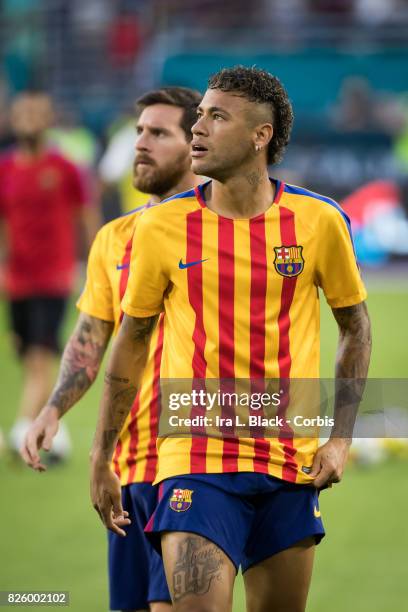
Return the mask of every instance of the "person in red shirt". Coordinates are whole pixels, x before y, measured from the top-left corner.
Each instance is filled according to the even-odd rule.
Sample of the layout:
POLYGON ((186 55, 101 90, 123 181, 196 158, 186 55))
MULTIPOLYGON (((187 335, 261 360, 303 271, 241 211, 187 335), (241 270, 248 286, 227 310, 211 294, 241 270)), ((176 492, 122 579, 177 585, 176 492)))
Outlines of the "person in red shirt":
MULTIPOLYGON (((59 350, 58 337, 68 297, 72 289, 76 259, 76 233, 78 220, 83 226, 83 231, 88 243, 93 233, 94 217, 85 205, 86 197, 83 183, 75 166, 57 153, 47 149, 45 142, 45 133, 53 118, 52 100, 45 93, 27 92, 16 98, 11 109, 10 121, 18 144, 0 158, 0 221, 5 239, 3 279, 4 290, 9 300, 11 324, 15 345, 23 367, 24 378, 19 413, 10 435, 10 446, 15 450, 19 449, 29 424, 37 415, 52 388, 54 359, 59 350)), ((67 448, 68 442, 63 431, 53 450, 67 448)))

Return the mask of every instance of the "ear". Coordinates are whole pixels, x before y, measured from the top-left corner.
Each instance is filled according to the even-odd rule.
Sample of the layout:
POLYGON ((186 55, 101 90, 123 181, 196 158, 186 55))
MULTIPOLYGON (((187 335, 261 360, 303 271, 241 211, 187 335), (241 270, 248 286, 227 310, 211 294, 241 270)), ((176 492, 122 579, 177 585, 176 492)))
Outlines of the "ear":
POLYGON ((273 127, 271 123, 265 123, 257 126, 254 131, 254 140, 255 150, 258 151, 265 150, 267 147, 273 136, 273 127))

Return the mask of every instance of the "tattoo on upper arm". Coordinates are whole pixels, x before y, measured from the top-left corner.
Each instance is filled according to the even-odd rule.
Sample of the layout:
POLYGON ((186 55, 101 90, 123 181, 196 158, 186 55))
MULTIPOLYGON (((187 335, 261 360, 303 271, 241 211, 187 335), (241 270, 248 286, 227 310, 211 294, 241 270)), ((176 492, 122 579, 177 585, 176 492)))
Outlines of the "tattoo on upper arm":
POLYGON ((127 333, 129 333, 133 340, 137 342, 143 342, 148 343, 150 339, 151 334, 156 324, 158 319, 158 315, 150 317, 142 318, 136 318, 129 316, 125 315, 122 322, 122 326, 127 333))
POLYGON ((344 308, 333 309, 333 313, 340 328, 340 336, 336 360, 336 378, 358 378, 365 379, 367 374, 371 351, 371 327, 366 305, 364 302, 357 305, 344 308))
POLYGON ((333 308, 332 311, 342 333, 350 333, 355 339, 367 344, 371 344, 371 334, 370 323, 366 303, 364 302, 353 306, 341 308, 333 308))
POLYGON ((197 535, 190 535, 181 541, 179 545, 176 562, 173 570, 172 583, 174 596, 174 600, 178 601, 188 594, 202 595, 209 591, 213 579, 220 580, 222 569, 224 562, 222 551, 213 543, 205 538, 197 535))
POLYGON ((76 327, 67 344, 62 357, 58 379, 48 403, 56 406, 62 416, 85 392, 96 378, 105 351, 113 330, 113 323, 109 322, 81 313, 76 327))

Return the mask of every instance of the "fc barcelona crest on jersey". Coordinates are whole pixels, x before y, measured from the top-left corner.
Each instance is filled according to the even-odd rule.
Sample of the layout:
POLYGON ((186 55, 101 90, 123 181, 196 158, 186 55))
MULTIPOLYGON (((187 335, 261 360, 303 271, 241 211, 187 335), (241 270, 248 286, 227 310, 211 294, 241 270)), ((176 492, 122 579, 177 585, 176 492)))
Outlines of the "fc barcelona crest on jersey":
POLYGON ((275 255, 274 265, 277 272, 281 275, 287 277, 294 277, 298 275, 303 271, 304 265, 304 261, 302 253, 303 247, 301 246, 281 246, 279 247, 274 247, 275 255))
POLYGON ((192 503, 192 498, 193 490, 183 489, 173 489, 173 493, 170 499, 170 508, 177 512, 183 512, 189 509, 192 503))

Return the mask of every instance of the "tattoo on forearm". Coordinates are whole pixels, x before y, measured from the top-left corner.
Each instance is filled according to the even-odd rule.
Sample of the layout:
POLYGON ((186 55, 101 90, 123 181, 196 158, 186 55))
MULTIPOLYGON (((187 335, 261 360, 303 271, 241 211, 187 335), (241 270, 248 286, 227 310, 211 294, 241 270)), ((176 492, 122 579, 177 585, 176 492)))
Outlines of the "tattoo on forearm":
POLYGON ((351 334, 357 339, 364 343, 371 342, 370 323, 366 303, 363 302, 353 306, 341 308, 334 308, 333 311, 334 316, 341 330, 346 331, 351 334))
POLYGON ((77 326, 67 344, 62 357, 59 375, 55 386, 48 403, 56 406, 61 416, 74 404, 78 401, 90 386, 96 377, 105 351, 113 329, 113 323, 101 320, 82 313, 79 318, 77 326))
POLYGON ((135 398, 137 392, 137 388, 132 385, 130 387, 120 390, 114 393, 113 397, 115 404, 119 404, 118 406, 118 410, 123 409, 127 413, 129 412, 129 408, 133 402, 135 398))
POLYGON ((333 309, 333 313, 339 326, 340 335, 336 359, 336 377, 335 426, 332 434, 340 437, 351 438, 359 404, 363 396, 371 352, 371 330, 369 318, 365 302, 354 306, 345 308, 333 309))
POLYGON ((174 569, 172 579, 173 585, 174 600, 178 601, 188 594, 203 595, 209 591, 212 581, 221 579, 222 566, 224 563, 222 552, 217 546, 208 540, 200 536, 190 535, 185 538, 179 545, 178 554, 174 569))
POLYGON ((116 439, 122 429, 137 394, 138 375, 135 373, 141 373, 147 356, 151 333, 157 320, 157 316, 139 319, 124 315, 119 334, 114 344, 108 368, 105 377, 104 395, 101 407, 101 413, 94 441, 94 448, 97 454, 101 454, 104 460, 109 460, 112 456, 116 439))
POLYGON ((114 450, 116 439, 119 435, 122 429, 130 410, 131 405, 135 399, 137 392, 137 388, 133 385, 131 385, 120 388, 120 386, 129 382, 129 379, 117 377, 108 372, 105 378, 108 382, 109 389, 108 394, 108 405, 109 423, 106 430, 101 429, 99 440, 101 439, 100 450, 104 459, 108 461, 111 459, 114 450))
POLYGON ((112 447, 114 443, 119 432, 119 431, 115 429, 111 429, 113 430, 104 431, 102 435, 102 451, 104 455, 109 455, 110 450, 112 447))
POLYGON ((104 377, 105 383, 110 384, 117 382, 124 383, 129 383, 129 378, 124 378, 118 377, 114 375, 111 373, 106 372, 104 377))

